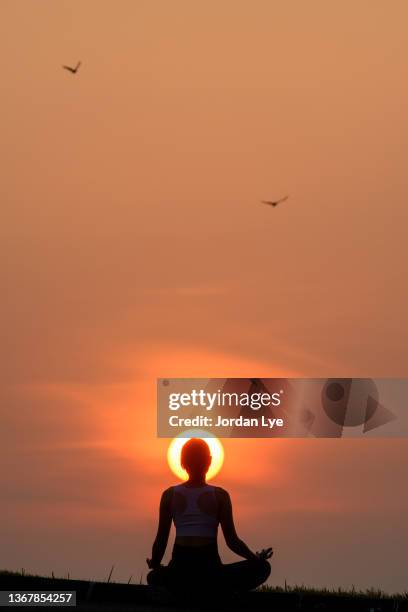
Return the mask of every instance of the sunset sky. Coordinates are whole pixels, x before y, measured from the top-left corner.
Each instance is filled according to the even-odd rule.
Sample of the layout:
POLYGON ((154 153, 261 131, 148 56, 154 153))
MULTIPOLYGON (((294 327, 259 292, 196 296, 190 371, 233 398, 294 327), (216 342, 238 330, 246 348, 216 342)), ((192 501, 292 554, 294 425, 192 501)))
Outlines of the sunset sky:
MULTIPOLYGON (((139 581, 155 534, 157 505, 162 489, 175 482, 164 458, 169 441, 156 438, 156 377, 173 376, 408 376, 407 199, 406 143, 408 136, 407 24, 408 6, 405 0, 206 0, 1 0, 0 13, 1 112, 0 117, 0 273, 2 300, 0 324, 0 497, 0 568, 86 578, 105 578, 115 563, 114 579, 139 581), (287 194, 291 197, 275 210, 258 202, 287 194), (76 76, 60 68, 84 62, 76 76)), ((239 534, 253 549, 275 546, 271 584, 296 583, 406 590, 408 494, 406 488, 408 440, 225 440, 225 465, 213 482, 231 491, 239 534)))

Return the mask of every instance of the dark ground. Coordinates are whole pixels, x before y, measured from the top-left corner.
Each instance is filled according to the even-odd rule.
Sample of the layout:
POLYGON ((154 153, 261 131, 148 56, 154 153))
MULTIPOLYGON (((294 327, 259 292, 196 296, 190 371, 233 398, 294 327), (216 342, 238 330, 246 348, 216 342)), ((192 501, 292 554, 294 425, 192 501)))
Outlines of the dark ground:
POLYGON ((198 609, 202 612, 209 612, 213 610, 275 610, 279 612, 297 612, 301 610, 307 612, 408 612, 408 597, 404 595, 389 596, 381 593, 369 592, 365 593, 340 591, 336 592, 298 588, 286 590, 280 589, 264 589, 217 600, 214 596, 206 596, 205 587, 200 593, 195 593, 193 599, 189 601, 184 598, 178 601, 168 594, 153 589, 146 585, 131 585, 116 583, 106 583, 31 576, 7 572, 0 572, 0 590, 31 591, 77 591, 77 610, 95 610, 127 612, 131 610, 135 612, 172 612, 198 609))

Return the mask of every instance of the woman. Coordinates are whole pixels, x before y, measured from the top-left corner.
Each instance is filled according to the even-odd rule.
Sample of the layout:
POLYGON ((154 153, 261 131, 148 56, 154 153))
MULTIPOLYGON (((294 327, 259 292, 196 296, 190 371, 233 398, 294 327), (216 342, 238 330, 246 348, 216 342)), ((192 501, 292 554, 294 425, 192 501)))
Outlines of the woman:
POLYGON ((160 505, 159 526, 152 550, 152 557, 146 561, 150 569, 147 580, 150 585, 164 586, 173 591, 185 590, 193 590, 199 586, 205 586, 205 590, 238 591, 250 590, 262 584, 269 576, 271 569, 268 560, 273 555, 271 547, 256 553, 252 552, 236 533, 229 494, 223 488, 206 485, 206 475, 212 460, 209 447, 203 439, 191 439, 182 447, 181 464, 188 474, 188 480, 183 484, 171 487, 162 494, 160 505), (217 525, 221 525, 227 546, 235 553, 247 560, 226 565, 221 563, 217 546, 217 525), (167 545, 172 520, 175 524, 176 536, 170 565, 163 567, 161 563, 167 545))

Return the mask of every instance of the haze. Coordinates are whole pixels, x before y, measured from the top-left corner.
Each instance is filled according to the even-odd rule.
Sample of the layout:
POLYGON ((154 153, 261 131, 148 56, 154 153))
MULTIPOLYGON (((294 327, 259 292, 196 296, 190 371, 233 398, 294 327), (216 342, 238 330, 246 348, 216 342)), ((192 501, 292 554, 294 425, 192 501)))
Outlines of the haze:
MULTIPOLYGON (((162 1, 158 0, 2 1, 0 24, 1 104, 0 127, 1 275, 2 297, 1 336, 1 567, 85 578, 105 578, 115 563, 114 580, 140 580, 155 532, 156 508, 161 490, 174 481, 164 459, 168 442, 155 437, 155 379, 159 376, 272 376, 277 375, 407 377, 407 180, 405 147, 408 133, 407 36, 408 5, 402 0, 341 2, 278 0, 162 1), (290 199, 273 209, 258 202, 288 194, 290 199), (83 62, 75 76, 60 67, 83 62)), ((407 440, 360 440, 227 441, 225 466, 214 482, 231 490, 240 535, 254 548, 276 547, 271 581, 333 586, 380 587, 392 591, 406 589, 407 440)))

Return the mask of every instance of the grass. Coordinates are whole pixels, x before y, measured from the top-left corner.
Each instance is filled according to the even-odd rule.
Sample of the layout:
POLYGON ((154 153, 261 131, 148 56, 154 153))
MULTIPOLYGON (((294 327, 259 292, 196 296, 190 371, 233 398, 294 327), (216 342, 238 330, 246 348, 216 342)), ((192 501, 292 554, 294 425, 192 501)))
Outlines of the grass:
MULTIPOLYGON (((408 591, 401 593, 394 593, 390 594, 380 589, 373 587, 366 589, 356 589, 353 584, 352 589, 345 589, 340 587, 331 589, 325 588, 317 588, 306 585, 290 585, 285 581, 284 586, 275 586, 263 585, 257 589, 258 592, 279 593, 290 593, 321 596, 339 596, 378 599, 391 599, 408 600, 408 591)), ((13 577, 20 576, 34 578, 46 578, 70 580, 70 573, 68 572, 66 576, 57 577, 52 570, 51 576, 43 576, 36 574, 27 573, 23 567, 20 572, 5 570, 0 570, 0 577, 13 577)), ((111 579, 114 568, 113 564, 107 578, 103 581, 96 582, 114 583, 111 579)), ((132 580, 133 576, 132 574, 126 584, 130 584, 132 580)), ((141 575, 139 584, 143 584, 141 575)))
MULTIPOLYGON (((286 580, 284 586, 262 586, 254 593, 247 593, 251 605, 260 610, 275 608, 283 611, 296 610, 303 610, 307 612, 317 610, 332 610, 338 612, 347 609, 362 612, 408 612, 408 592, 389 594, 380 589, 374 587, 366 590, 356 589, 353 585, 352 589, 336 588, 317 588, 306 585, 289 585, 286 580)), ((113 565, 104 581, 71 581, 69 585, 58 585, 63 588, 73 587, 77 590, 79 599, 87 599, 90 588, 96 600, 123 601, 134 601, 138 598, 143 603, 149 605, 153 602, 148 587, 136 581, 130 586, 133 576, 125 583, 119 583, 112 581, 113 565)), ((49 583, 47 588, 52 588, 52 580, 56 584, 61 580, 66 581, 70 580, 70 573, 58 579, 52 571, 51 576, 40 576, 36 574, 28 574, 23 567, 20 572, 13 572, 5 570, 0 570, 0 588, 5 588, 8 577, 11 584, 30 582, 38 580, 39 584, 49 583)))
MULTIPOLYGON (((3 570, 0 569, 0 578, 13 577, 17 577, 36 578, 43 579, 45 578, 59 580, 71 580, 71 576, 69 571, 65 576, 56 576, 53 570, 51 573, 51 576, 47 576, 36 574, 27 573, 23 567, 19 572, 15 571, 3 570)), ((108 577, 104 581, 100 580, 96 581, 95 582, 115 583, 115 581, 111 579, 114 569, 114 565, 112 565, 108 577)), ((133 577, 131 574, 127 583, 130 584, 133 577)), ((84 581, 94 582, 93 580, 86 580, 84 581)), ((142 577, 140 580, 140 584, 142 584, 142 577)))
POLYGON ((285 580, 285 587, 264 585, 258 588, 257 591, 261 592, 282 593, 290 593, 319 596, 324 597, 331 596, 364 598, 381 600, 382 599, 408 600, 408 592, 390 594, 374 587, 365 590, 357 589, 353 586, 351 589, 335 588, 330 589, 326 588, 317 588, 305 585, 288 585, 285 580))

